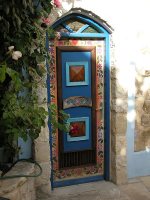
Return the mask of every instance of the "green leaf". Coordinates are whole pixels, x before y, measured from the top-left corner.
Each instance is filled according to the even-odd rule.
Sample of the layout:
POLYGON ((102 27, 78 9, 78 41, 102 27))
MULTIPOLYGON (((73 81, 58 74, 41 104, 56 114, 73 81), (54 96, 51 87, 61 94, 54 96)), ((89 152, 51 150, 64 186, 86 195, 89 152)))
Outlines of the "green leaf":
MULTIPOLYGON (((41 7, 40 13, 38 13, 37 8, 35 8, 33 4, 33 0, 23 0, 19 2, 14 0, 12 1, 3 1, 4 12, 1 13, 1 20, 3 25, 0 30, 1 38, 2 36, 1 51, 1 56, 3 63, 7 63, 0 66, 0 83, 4 89, 0 103, 0 113, 2 113, 2 120, 0 120, 0 130, 4 130, 5 136, 7 141, 12 145, 12 149, 14 149, 13 145, 14 139, 17 143, 18 136, 26 140, 28 133, 33 140, 38 137, 41 130, 41 127, 45 125, 45 120, 48 115, 48 113, 44 108, 39 105, 38 98, 36 93, 36 89, 41 82, 39 82, 43 74, 45 67, 40 66, 36 65, 39 64, 43 61, 45 61, 45 58, 50 59, 45 46, 45 35, 46 29, 41 28, 41 22, 38 18, 38 16, 43 17, 48 16, 50 12, 52 7, 50 3, 52 0, 40 0, 39 4, 43 5, 41 7), (14 45, 14 51, 18 51, 22 52, 22 57, 15 61, 10 57, 12 52, 8 52, 8 47, 14 45), (22 75, 22 67, 24 67, 27 72, 27 76, 22 75), (9 78, 8 84, 3 85, 8 76, 9 78)), ((65 122, 63 122, 67 117, 63 112, 59 114, 62 120, 62 124, 58 121, 57 112, 57 106, 53 105, 50 109, 51 117, 51 121, 55 127, 62 129, 66 127, 65 122)), ((49 26, 47 31, 51 32, 49 26)))
POLYGON ((6 76, 6 65, 2 65, 0 68, 0 81, 2 84, 5 80, 6 76))

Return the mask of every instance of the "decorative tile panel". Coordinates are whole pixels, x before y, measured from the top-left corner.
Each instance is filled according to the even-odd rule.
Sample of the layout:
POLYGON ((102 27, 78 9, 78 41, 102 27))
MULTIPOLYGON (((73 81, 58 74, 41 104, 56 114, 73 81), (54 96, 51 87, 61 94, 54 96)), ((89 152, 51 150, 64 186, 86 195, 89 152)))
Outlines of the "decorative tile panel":
POLYGON ((92 102, 91 98, 80 96, 72 96, 74 97, 70 97, 68 98, 63 100, 63 109, 71 108, 74 107, 78 107, 82 106, 87 107, 92 107, 92 102))

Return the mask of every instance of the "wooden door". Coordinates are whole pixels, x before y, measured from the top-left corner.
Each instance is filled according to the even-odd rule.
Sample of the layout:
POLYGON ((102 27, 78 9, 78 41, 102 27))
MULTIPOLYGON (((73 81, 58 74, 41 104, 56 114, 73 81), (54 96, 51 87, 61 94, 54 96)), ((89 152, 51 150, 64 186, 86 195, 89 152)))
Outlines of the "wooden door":
POLYGON ((70 115, 68 121, 70 124, 71 129, 69 133, 59 132, 59 168, 73 167, 87 165, 96 163, 96 119, 95 121, 96 113, 96 99, 95 76, 96 67, 95 58, 95 47, 63 47, 58 49, 57 53, 58 65, 58 71, 57 75, 58 79, 58 105, 60 110, 62 109, 70 115))

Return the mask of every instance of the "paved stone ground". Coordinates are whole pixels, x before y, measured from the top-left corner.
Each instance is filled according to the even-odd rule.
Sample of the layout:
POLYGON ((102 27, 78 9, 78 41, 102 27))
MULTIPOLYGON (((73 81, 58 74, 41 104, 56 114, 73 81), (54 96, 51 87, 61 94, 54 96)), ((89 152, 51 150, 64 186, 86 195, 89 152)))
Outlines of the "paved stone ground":
POLYGON ((44 192, 41 190, 39 190, 37 196, 37 200, 150 200, 150 176, 148 177, 143 177, 129 180, 129 183, 124 185, 118 186, 110 182, 103 181, 90 183, 71 186, 70 186, 59 188, 54 189, 49 195, 44 192))

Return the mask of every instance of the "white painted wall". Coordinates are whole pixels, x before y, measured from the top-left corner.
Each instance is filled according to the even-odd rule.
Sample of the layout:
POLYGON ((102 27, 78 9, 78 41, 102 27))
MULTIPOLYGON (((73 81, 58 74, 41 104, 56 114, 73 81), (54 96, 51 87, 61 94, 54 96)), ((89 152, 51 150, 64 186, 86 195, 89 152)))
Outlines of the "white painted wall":
MULTIPOLYGON (((116 48, 116 52, 115 52, 117 60, 117 66, 124 70, 128 67, 130 67, 133 62, 136 64, 136 67, 141 67, 145 66, 150 67, 150 36, 149 38, 150 32, 150 28, 149 24, 150 14, 149 10, 150 6, 150 0, 125 0, 127 1, 119 0, 60 0, 62 3, 62 7, 54 10, 58 12, 52 12, 51 17, 50 15, 51 22, 55 21, 57 16, 58 17, 65 13, 74 7, 80 7, 86 10, 89 10, 98 15, 114 28, 113 38, 115 43, 116 48), (145 55, 142 53, 143 49, 147 49, 147 53, 145 55)), ((123 80, 125 71, 123 71, 120 75, 120 82, 126 88, 129 83, 125 80, 123 80)))

